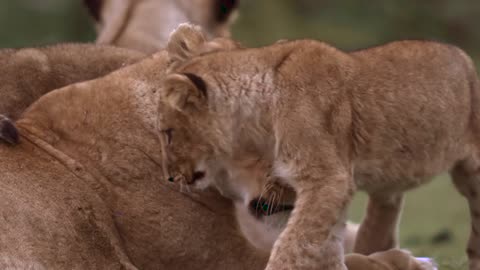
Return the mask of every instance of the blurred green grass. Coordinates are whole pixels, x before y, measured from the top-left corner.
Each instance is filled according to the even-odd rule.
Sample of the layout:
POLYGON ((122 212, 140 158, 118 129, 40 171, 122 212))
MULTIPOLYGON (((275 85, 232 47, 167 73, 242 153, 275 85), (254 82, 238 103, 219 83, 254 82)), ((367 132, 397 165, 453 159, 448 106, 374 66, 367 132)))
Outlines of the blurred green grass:
MULTIPOLYGON (((451 43, 465 49, 480 65, 480 32, 478 28, 478 20, 480 13, 480 2, 476 0, 431 0, 427 1, 407 0, 371 0, 367 1, 349 0, 242 0, 239 19, 234 28, 234 37, 249 46, 259 46, 275 42, 280 39, 312 38, 323 40, 343 49, 357 49, 400 39, 428 39, 451 43)), ((465 251, 470 225, 466 201, 457 193, 447 176, 440 176, 428 185, 408 193, 400 229, 402 247, 410 249, 418 256, 435 257, 440 265, 440 269, 453 270, 467 269, 465 251), (443 232, 450 232, 453 238, 445 243, 433 244, 432 239, 443 232)), ((93 26, 79 0, 66 1, 62 0, 9 0, 0 2, 0 47, 15 47, 36 46, 59 42, 85 42, 94 40, 93 26)), ((352 220, 360 221, 365 208, 366 198, 365 194, 359 194, 352 204, 350 213, 352 220)))

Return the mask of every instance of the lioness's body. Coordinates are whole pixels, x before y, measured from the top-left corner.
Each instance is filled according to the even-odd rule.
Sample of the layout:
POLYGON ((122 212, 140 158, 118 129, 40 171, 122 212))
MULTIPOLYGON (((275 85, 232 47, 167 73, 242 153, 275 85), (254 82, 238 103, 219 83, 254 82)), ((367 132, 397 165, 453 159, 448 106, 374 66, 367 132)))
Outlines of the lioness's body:
POLYGON ((4 113, 13 119, 17 119, 26 108, 43 95, 52 90, 77 82, 98 78, 120 68, 136 62, 146 56, 140 52, 104 45, 82 44, 61 44, 40 48, 10 49, 0 50, 0 90, 2 97, 0 101, 0 113, 4 113))
POLYGON ((109 200, 95 185, 101 187, 101 183, 95 182, 90 183, 76 176, 63 165, 36 146, 26 142, 14 148, 0 147, 2 162, 0 169, 2 176, 0 193, 2 197, 0 201, 2 221, 0 221, 0 268, 5 269, 28 269, 33 266, 44 266, 38 269, 119 269, 133 265, 139 269, 201 269, 257 269, 262 270, 268 258, 268 253, 257 251, 246 242, 236 228, 231 203, 217 194, 183 194, 152 179, 127 183, 132 186, 108 188, 116 194, 109 200), (193 224, 206 227, 203 232, 198 233, 193 224))
MULTIPOLYGON (((170 173, 183 173, 189 183, 192 175, 198 175, 199 164, 213 158, 233 170, 232 160, 237 161, 256 153, 259 158, 269 159, 272 165, 272 177, 278 177, 296 189, 297 199, 294 211, 287 227, 275 244, 267 269, 344 269, 338 230, 344 218, 344 211, 356 188, 367 191, 371 198, 367 216, 357 238, 356 251, 369 254, 377 250, 386 250, 395 245, 395 229, 404 191, 424 183, 433 176, 443 171, 453 170, 453 176, 458 188, 468 198, 472 212, 473 228, 468 251, 471 270, 480 270, 480 228, 478 194, 480 187, 479 177, 476 172, 480 167, 479 153, 480 95, 478 80, 472 61, 459 48, 432 42, 410 41, 397 42, 353 53, 346 53, 320 42, 306 40, 282 43, 262 48, 208 54, 189 61, 172 74, 165 84, 164 93, 170 106, 162 111, 162 129, 174 128, 173 144, 166 148, 171 154, 170 173)), ((209 174, 208 168, 203 173, 209 174)))

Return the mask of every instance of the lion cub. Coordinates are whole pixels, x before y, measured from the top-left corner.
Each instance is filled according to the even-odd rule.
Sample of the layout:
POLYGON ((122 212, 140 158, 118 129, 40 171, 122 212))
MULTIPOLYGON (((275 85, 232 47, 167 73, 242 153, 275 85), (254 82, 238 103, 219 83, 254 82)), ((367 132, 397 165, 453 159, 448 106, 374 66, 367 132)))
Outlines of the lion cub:
MULTIPOLYGON (((164 105, 159 107, 159 126, 162 132, 161 141, 166 157, 164 166, 169 176, 180 175, 188 183, 211 182, 212 173, 222 167, 233 173, 242 169, 242 159, 254 155, 268 162, 267 178, 258 178, 261 186, 271 179, 293 186, 297 197, 294 210, 285 229, 274 245, 267 268, 271 270, 292 269, 345 269, 339 232, 344 224, 346 209, 356 189, 364 190, 371 196, 368 212, 357 237, 355 251, 366 254, 389 249, 396 245, 396 229, 404 192, 424 183, 442 171, 450 171, 457 188, 468 199, 472 217, 472 231, 467 251, 471 270, 480 270, 480 174, 480 110, 480 86, 473 63, 465 53, 456 47, 438 43, 421 41, 401 41, 355 52, 343 52, 325 43, 311 40, 297 40, 260 48, 208 53, 187 61, 179 66, 166 78, 162 92, 164 105)), ((233 178, 238 186, 243 186, 243 178, 233 178)))

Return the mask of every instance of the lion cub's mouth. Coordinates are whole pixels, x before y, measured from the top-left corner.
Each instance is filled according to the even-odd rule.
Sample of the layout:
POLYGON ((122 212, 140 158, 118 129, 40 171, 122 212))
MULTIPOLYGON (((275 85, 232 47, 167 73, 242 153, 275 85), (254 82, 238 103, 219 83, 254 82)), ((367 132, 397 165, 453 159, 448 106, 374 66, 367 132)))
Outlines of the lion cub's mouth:
POLYGON ((204 171, 195 171, 192 176, 191 184, 195 184, 194 183, 205 178, 206 174, 204 171))
POLYGON ((262 198, 258 198, 251 200, 248 207, 251 214, 256 217, 260 218, 264 216, 270 216, 281 212, 290 211, 294 209, 294 205, 290 204, 271 204, 266 200, 262 198))

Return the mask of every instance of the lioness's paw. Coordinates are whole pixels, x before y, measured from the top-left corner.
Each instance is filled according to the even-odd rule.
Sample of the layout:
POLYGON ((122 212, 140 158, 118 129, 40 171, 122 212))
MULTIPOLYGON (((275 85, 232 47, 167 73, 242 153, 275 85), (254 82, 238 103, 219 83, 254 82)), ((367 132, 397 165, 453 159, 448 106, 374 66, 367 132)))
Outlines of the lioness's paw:
POLYGON ((11 145, 15 145, 18 144, 19 140, 19 133, 15 125, 12 120, 11 120, 7 117, 3 115, 0 115, 0 140, 1 140, 11 145))
POLYGON ((376 253, 369 256, 359 255, 361 254, 351 254, 346 256, 345 262, 349 270, 392 270, 396 269, 409 270, 437 270, 435 263, 433 260, 425 258, 414 258, 409 251, 397 249, 393 249, 388 251, 376 253))
POLYGON ((434 260, 430 258, 425 258, 426 257, 422 258, 416 258, 416 259, 419 263, 420 268, 421 266, 421 270, 438 270, 437 264, 436 264, 435 260, 434 260))
POLYGON ((390 257, 390 259, 386 259, 393 262, 397 261, 402 266, 401 258, 406 262, 408 257, 410 261, 408 269, 415 270, 438 270, 435 260, 425 257, 419 257, 415 258, 409 250, 401 249, 394 249, 384 252, 385 258, 390 257))

